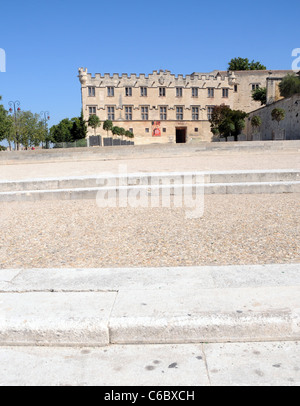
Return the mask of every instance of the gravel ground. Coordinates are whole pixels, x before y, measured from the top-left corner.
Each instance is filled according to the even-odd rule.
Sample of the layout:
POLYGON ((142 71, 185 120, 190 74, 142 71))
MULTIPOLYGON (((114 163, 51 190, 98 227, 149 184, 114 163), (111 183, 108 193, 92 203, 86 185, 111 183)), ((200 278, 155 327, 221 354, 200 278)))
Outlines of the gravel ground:
POLYGON ((187 220, 184 209, 168 209, 164 208, 148 209, 99 209, 95 202, 90 200, 28 203, 0 203, 0 268, 89 267, 114 267, 215 265, 282 263, 300 263, 300 194, 290 195, 231 195, 227 196, 211 195, 205 197, 205 213, 202 218, 187 220))

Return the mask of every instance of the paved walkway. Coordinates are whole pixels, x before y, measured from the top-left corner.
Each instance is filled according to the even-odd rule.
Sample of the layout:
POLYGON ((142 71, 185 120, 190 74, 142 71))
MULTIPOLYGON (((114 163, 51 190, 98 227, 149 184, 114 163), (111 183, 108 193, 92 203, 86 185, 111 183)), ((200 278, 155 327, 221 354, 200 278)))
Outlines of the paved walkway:
POLYGON ((197 149, 192 151, 188 150, 184 151, 180 154, 170 152, 158 157, 156 156, 139 156, 138 154, 128 157, 108 157, 96 155, 88 159, 78 156, 67 161, 45 162, 34 161, 22 162, 17 161, 6 165, 4 161, 0 163, 0 180, 18 180, 36 178, 43 178, 77 176, 97 175, 105 173, 123 173, 125 169, 128 173, 153 172, 174 172, 209 171, 277 169, 300 169, 300 154, 298 150, 285 150, 275 151, 271 150, 245 151, 202 151, 197 149))
MULTIPOLYGON (((117 386, 174 386, 179 392, 183 386, 300 386, 300 370, 299 366, 300 352, 300 342, 282 342, 260 343, 204 344, 164 345, 132 345, 122 346, 118 345, 100 348, 86 347, 77 348, 47 347, 0 347, 1 366, 0 371, 0 386, 117 386)), ((138 388, 131 388, 124 392, 138 394, 138 388)), ((182 393, 181 397, 185 400, 187 393, 182 393)), ((156 394, 151 393, 152 399, 156 394)), ((135 403, 132 397, 131 403, 135 403)))

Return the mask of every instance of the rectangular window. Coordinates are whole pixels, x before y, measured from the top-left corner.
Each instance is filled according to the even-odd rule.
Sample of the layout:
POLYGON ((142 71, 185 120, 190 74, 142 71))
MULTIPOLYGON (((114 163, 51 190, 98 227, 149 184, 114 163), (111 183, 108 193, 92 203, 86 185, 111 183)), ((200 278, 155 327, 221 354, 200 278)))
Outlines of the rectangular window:
POLYGON ((167 120, 167 107, 160 107, 160 120, 162 121, 167 120))
POLYGON ((114 95, 114 87, 107 87, 107 93, 108 97, 113 97, 114 95))
POLYGON ((115 119, 115 108, 113 107, 109 107, 107 108, 108 114, 108 120, 114 121, 115 119))
POLYGON ((238 91, 238 85, 234 85, 234 92, 237 93, 238 91))
POLYGON ((214 88, 208 88, 208 97, 210 98, 214 98, 214 88))
POLYGON ((95 97, 95 87, 88 87, 88 96, 91 97, 95 97))
POLYGON ((176 110, 176 120, 183 120, 183 107, 177 107, 176 110))
POLYGON ((260 88, 260 84, 252 84, 252 91, 254 91, 260 88))
POLYGON ((195 133, 199 131, 198 127, 197 129, 196 127, 194 130, 195 133))
POLYGON ((149 111, 148 107, 141 107, 141 116, 142 120, 148 120, 149 118, 149 111))
POLYGON ((126 106, 125 109, 125 120, 130 121, 132 120, 132 107, 126 106))
POLYGON ((208 106, 207 109, 207 116, 208 120, 211 120, 214 107, 215 106, 208 106))
POLYGON ((192 87, 192 97, 198 97, 198 88, 196 87, 192 87))
POLYGON ((163 133, 166 133, 166 128, 163 128, 163 133))
POLYGON ((183 92, 183 88, 181 87, 176 87, 176 97, 182 97, 183 92))
POLYGON ((148 133, 150 132, 149 128, 145 128, 145 132, 148 133))
POLYGON ((195 121, 199 120, 199 107, 192 107, 192 120, 195 121))
POLYGON ((89 115, 91 116, 92 115, 96 115, 96 107, 95 107, 91 106, 93 107, 89 107, 89 115))
POLYGON ((166 88, 164 87, 160 87, 159 90, 159 96, 161 97, 165 97, 166 95, 166 88))
POLYGON ((147 87, 141 87, 140 89, 141 93, 141 97, 147 97, 147 87))
POLYGON ((126 87, 125 90, 125 94, 127 97, 131 97, 132 95, 132 88, 130 87, 126 87))
POLYGON ((224 88, 222 90, 222 97, 224 98, 228 98, 229 96, 229 90, 224 88))

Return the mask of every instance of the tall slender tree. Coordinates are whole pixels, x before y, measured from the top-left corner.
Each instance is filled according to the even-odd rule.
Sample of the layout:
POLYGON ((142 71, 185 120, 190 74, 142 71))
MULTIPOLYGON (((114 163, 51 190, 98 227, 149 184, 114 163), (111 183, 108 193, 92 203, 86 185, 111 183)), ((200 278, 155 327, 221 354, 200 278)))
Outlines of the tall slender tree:
POLYGON ((96 115, 92 115, 89 117, 88 124, 89 126, 94 129, 95 135, 96 137, 97 127, 98 129, 101 125, 101 122, 99 117, 96 115))
POLYGON ((105 120, 103 124, 103 128, 106 132, 107 130, 107 138, 110 130, 111 131, 113 127, 113 122, 110 120, 106 120, 106 122, 105 120))

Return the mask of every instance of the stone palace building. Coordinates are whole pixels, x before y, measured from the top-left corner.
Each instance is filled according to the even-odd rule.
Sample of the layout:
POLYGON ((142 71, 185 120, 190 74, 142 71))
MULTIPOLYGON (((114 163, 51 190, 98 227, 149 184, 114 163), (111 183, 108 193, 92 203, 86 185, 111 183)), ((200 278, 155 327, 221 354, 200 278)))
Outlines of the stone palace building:
MULTIPOLYGON (((83 114, 86 120, 93 114, 97 114, 102 122, 108 119, 112 121, 115 126, 122 127, 133 132, 135 136, 134 140, 136 145, 155 143, 183 143, 188 142, 193 138, 203 141, 210 141, 212 137, 209 120, 214 106, 224 104, 233 109, 242 110, 248 113, 260 108, 260 102, 253 101, 251 92, 259 87, 267 87, 267 94, 268 104, 280 99, 278 85, 283 77, 292 72, 287 70, 265 71, 214 71, 210 73, 193 73, 189 75, 175 75, 166 70, 154 71, 147 76, 143 74, 138 75, 118 74, 97 74, 93 77, 85 68, 79 68, 79 77, 81 85, 83 114)), ((94 131, 89 127, 89 135, 93 135, 94 131)))

